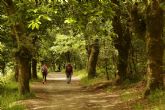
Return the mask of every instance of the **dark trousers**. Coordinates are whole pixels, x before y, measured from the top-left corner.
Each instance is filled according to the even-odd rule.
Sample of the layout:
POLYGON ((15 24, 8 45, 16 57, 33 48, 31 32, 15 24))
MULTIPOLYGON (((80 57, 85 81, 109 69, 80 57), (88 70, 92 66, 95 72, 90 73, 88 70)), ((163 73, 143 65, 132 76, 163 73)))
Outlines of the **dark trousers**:
POLYGON ((43 75, 43 81, 46 82, 47 73, 42 73, 43 75))
POLYGON ((67 83, 70 83, 71 81, 72 73, 66 73, 67 81, 67 83))

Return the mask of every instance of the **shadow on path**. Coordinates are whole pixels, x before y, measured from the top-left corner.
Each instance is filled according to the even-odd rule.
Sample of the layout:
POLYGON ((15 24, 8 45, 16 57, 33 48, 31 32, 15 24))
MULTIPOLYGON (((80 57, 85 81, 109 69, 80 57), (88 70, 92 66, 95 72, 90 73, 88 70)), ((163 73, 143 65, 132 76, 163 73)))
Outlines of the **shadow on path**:
MULTIPOLYGON (((118 108, 115 106, 119 103, 121 103, 119 95, 112 94, 103 92, 90 92, 85 90, 81 87, 79 83, 79 79, 77 77, 73 77, 71 84, 67 84, 66 81, 65 75, 61 73, 51 73, 48 75, 48 79, 46 84, 42 84, 42 82, 34 82, 31 86, 31 91, 35 93, 36 95, 36 97, 32 99, 25 100, 23 103, 26 105, 28 110, 122 110, 118 108)), ((126 109, 121 109, 124 110, 128 110, 126 109)))

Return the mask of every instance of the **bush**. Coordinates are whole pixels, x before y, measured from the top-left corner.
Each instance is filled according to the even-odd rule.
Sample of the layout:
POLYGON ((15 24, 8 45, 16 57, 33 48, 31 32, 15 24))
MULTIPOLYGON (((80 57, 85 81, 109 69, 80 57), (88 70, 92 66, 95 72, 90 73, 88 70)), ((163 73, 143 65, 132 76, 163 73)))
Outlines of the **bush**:
POLYGON ((75 70, 73 74, 76 76, 77 76, 81 79, 85 77, 87 77, 87 73, 85 69, 81 70, 75 70))
POLYGON ((150 93, 152 94, 148 96, 148 98, 149 102, 154 103, 164 102, 165 104, 165 91, 157 89, 156 91, 150 93))

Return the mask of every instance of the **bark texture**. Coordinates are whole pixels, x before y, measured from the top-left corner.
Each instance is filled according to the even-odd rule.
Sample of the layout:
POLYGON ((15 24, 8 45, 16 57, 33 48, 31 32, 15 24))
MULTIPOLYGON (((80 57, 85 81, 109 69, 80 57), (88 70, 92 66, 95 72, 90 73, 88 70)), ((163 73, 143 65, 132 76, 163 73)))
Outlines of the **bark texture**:
POLYGON ((37 79, 38 78, 37 75, 37 60, 33 58, 32 61, 32 75, 33 79, 37 79))
POLYGON ((147 30, 146 35, 147 51, 148 55, 147 64, 147 84, 146 88, 145 95, 146 96, 150 94, 150 91, 163 87, 163 77, 161 77, 161 73, 163 73, 163 68, 162 70, 163 62, 163 56, 164 46, 162 38, 163 30, 163 20, 164 22, 163 15, 163 11, 159 6, 159 1, 153 0, 149 6, 148 5, 147 14, 147 30))
POLYGON ((95 77, 96 75, 96 67, 99 53, 99 42, 97 38, 91 46, 91 50, 88 63, 88 78, 91 79, 95 77))
POLYGON ((18 82, 18 78, 19 72, 18 60, 16 60, 15 69, 15 78, 16 82, 18 82))
POLYGON ((19 52, 16 53, 17 61, 18 59, 19 74, 18 80, 19 82, 19 91, 21 95, 23 95, 30 92, 29 83, 30 76, 29 72, 30 74, 30 69, 29 69, 31 58, 29 56, 29 51, 25 48, 21 48, 19 52))
MULTIPOLYGON (((11 27, 11 31, 16 40, 17 48, 15 55, 16 59, 18 62, 19 73, 18 77, 19 87, 18 86, 19 90, 20 95, 23 95, 30 92, 29 85, 30 71, 29 67, 31 59, 31 54, 29 44, 30 43, 26 34, 25 27, 22 19, 21 19, 13 21, 16 23, 12 23, 11 27)), ((6 10, 10 19, 12 19, 12 16, 15 16, 17 12, 15 11, 17 11, 15 7, 15 5, 12 0, 5 0, 6 3, 4 5, 6 8, 6 10)))
MULTIPOLYGON (((116 9, 114 9, 114 10, 116 14, 116 16, 114 16, 112 26, 113 24, 113 29, 117 36, 113 39, 114 41, 115 47, 118 51, 118 59, 117 70, 118 70, 117 74, 116 83, 119 84, 120 84, 125 80, 129 78, 130 78, 131 75, 128 74, 131 72, 128 72, 128 61, 129 53, 131 46, 131 37, 128 26, 122 27, 121 18, 120 20, 121 16, 120 18, 121 13, 120 10, 116 9)), ((118 1, 117 0, 113 0, 111 1, 117 5, 119 5, 118 1)))

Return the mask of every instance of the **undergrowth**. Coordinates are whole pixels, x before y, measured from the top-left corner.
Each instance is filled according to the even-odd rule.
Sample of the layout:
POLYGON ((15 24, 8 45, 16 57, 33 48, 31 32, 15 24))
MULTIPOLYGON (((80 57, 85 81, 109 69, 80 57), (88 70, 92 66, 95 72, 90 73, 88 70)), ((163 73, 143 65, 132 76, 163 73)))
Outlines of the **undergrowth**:
MULTIPOLYGON (((120 94, 120 98, 123 104, 124 104, 128 105, 128 109, 129 108, 132 110, 165 110, 165 90, 157 90, 151 93, 147 98, 148 99, 143 99, 143 93, 141 92, 145 92, 143 90, 143 83, 138 83, 141 85, 136 86, 136 82, 139 80, 135 81, 126 80, 119 89, 114 89, 117 87, 113 86, 109 87, 105 90, 108 92, 115 92, 115 91, 119 93, 120 94)), ((76 71, 75 75, 82 79, 81 80, 80 83, 84 86, 90 86, 96 84, 100 82, 107 81, 106 79, 101 76, 96 77, 92 79, 88 79, 87 74, 88 73, 84 70, 80 70, 82 71, 76 71)))
POLYGON ((163 90, 155 90, 157 91, 151 92, 151 93, 147 98, 146 100, 143 99, 142 101, 132 105, 133 110, 165 110, 165 91, 163 90))
POLYGON ((11 74, 9 75, 7 75, 3 77, 2 75, 0 78, 0 109, 5 110, 24 110, 25 108, 24 106, 17 103, 15 103, 19 100, 20 100, 21 97, 19 96, 17 84, 14 80, 13 82, 13 75, 11 74))
POLYGON ((80 82, 80 84, 84 86, 91 86, 96 84, 100 82, 107 81, 104 77, 100 76, 98 76, 92 79, 89 79, 87 73, 85 69, 77 71, 76 71, 73 73, 81 79, 80 82))

